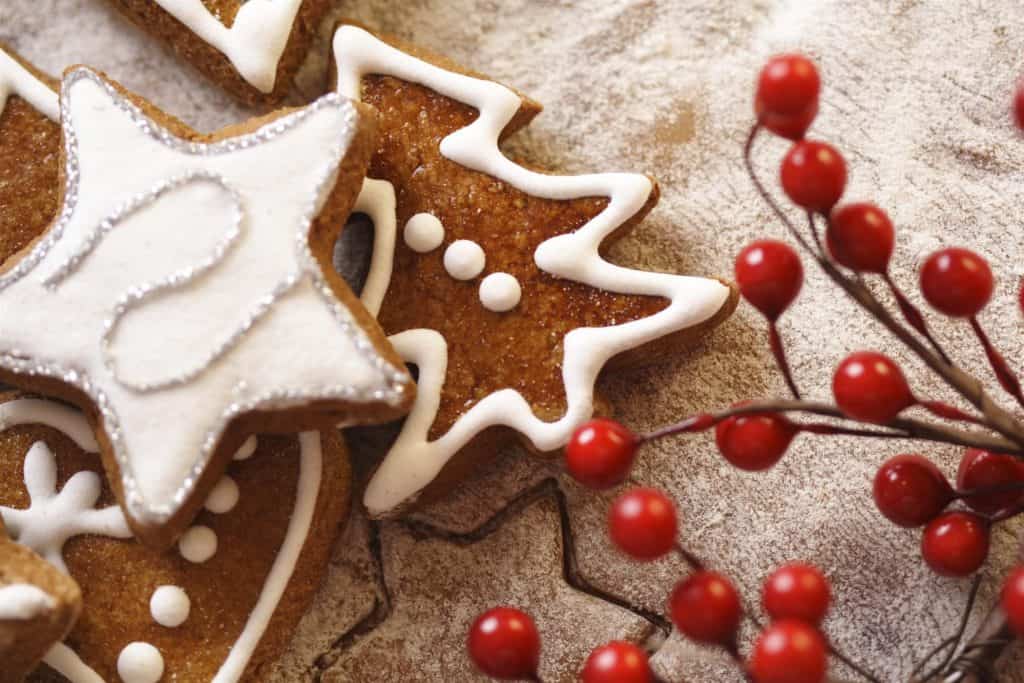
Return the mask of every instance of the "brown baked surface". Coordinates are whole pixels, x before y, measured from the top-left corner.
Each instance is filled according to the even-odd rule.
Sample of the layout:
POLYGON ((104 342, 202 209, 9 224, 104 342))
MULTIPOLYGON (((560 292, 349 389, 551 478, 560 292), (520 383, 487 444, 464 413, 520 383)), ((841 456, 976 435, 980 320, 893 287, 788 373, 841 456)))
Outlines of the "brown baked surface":
POLYGON ((80 614, 82 606, 82 594, 76 582, 30 550, 11 541, 0 518, 0 587, 16 584, 29 584, 40 588, 54 599, 55 607, 30 620, 0 621, 0 683, 19 683, 34 668, 51 647, 65 637, 80 614))
MULTIPOLYGON (((440 153, 440 142, 448 135, 470 124, 479 115, 475 109, 419 85, 388 76, 370 75, 362 80, 362 100, 379 110, 381 139, 368 176, 387 180, 396 187, 398 232, 393 277, 378 318, 388 335, 421 327, 439 331, 448 342, 448 368, 438 413, 430 432, 431 440, 442 435, 479 400, 496 391, 510 387, 520 392, 542 420, 554 420, 565 414, 566 400, 562 377, 563 338, 572 328, 613 326, 652 315, 667 307, 666 299, 618 294, 548 275, 534 265, 536 247, 549 238, 577 230, 600 213, 609 202, 606 197, 556 201, 530 196, 503 182, 450 161, 440 153), (522 302, 509 313, 494 313, 480 305, 478 290, 481 278, 493 272, 510 272, 522 286, 522 302), (443 264, 444 249, 456 239, 470 239, 482 247, 487 259, 485 272, 470 281, 458 281, 447 274, 443 264), (446 228, 443 245, 425 255, 407 247, 400 234, 408 218, 422 212, 434 214, 446 228)), ((493 428, 457 455, 426 493, 445 487, 475 461, 492 453, 514 434, 510 429, 493 428)), ((737 303, 736 292, 712 320, 669 336, 612 364, 652 359, 671 350, 676 351, 729 316, 737 303)), ((658 202, 657 186, 645 206, 604 241, 602 250, 629 233, 658 202)), ((528 123, 541 107, 524 96, 519 114, 503 133, 507 135, 528 123)), ((460 72, 467 71, 395 40, 385 39, 420 58, 460 72)))
MULTIPOLYGON (((228 472, 242 491, 237 507, 223 515, 203 511, 195 521, 214 530, 218 538, 217 554, 206 563, 197 565, 184 560, 176 549, 160 554, 134 541, 85 536, 70 539, 63 554, 72 576, 81 586, 86 607, 66 643, 106 680, 115 681, 117 656, 129 642, 149 642, 162 652, 166 666, 165 680, 206 683, 215 675, 242 630, 284 538, 295 503, 300 463, 297 437, 261 436, 254 457, 231 465, 228 472), (161 627, 151 617, 149 603, 153 591, 164 584, 183 587, 191 599, 191 613, 186 623, 176 629, 161 627)), ((262 668, 269 665, 286 646, 297 623, 309 607, 327 566, 330 548, 350 509, 351 475, 344 445, 336 432, 322 433, 323 471, 314 520, 293 578, 247 670, 246 680, 259 681, 262 668)), ((77 472, 88 470, 103 474, 98 456, 84 452, 61 432, 42 426, 20 426, 0 432, 0 505, 24 509, 29 501, 23 483, 23 456, 34 443, 44 441, 58 458, 58 491, 77 472)), ((111 489, 105 484, 99 507, 116 504, 111 489)), ((53 671, 41 671, 30 681, 63 680, 53 671)))
MULTIPOLYGON (((263 93, 244 80, 224 54, 201 39, 152 0, 109 0, 127 19, 166 44, 184 61, 190 64, 233 96, 250 105, 269 105, 280 102, 289 91, 294 74, 305 58, 311 41, 323 16, 329 5, 329 0, 304 0, 299 10, 288 41, 279 63, 274 88, 270 93, 263 93)), ((203 0, 203 4, 223 23, 230 27, 242 3, 240 0, 203 0)))
MULTIPOLYGON (((415 392, 410 381, 403 405, 391 406, 383 402, 374 403, 322 401, 284 412, 256 412, 239 416, 222 437, 206 471, 197 483, 194 493, 166 524, 149 527, 129 518, 136 535, 152 548, 163 549, 169 547, 185 529, 247 435, 255 433, 291 433, 307 429, 331 429, 342 421, 351 424, 385 422, 406 414, 415 392)), ((364 105, 356 105, 360 108, 359 125, 348 152, 342 160, 335 187, 309 232, 311 250, 320 263, 326 280, 339 300, 348 308, 357 324, 363 329, 379 354, 395 367, 402 367, 401 361, 387 342, 382 330, 330 264, 333 248, 362 184, 366 166, 372 152, 375 127, 373 111, 364 105)), ((248 133, 293 110, 284 109, 210 134, 199 134, 111 80, 112 85, 129 98, 149 116, 179 137, 204 142, 213 142, 248 133)), ((95 426, 101 424, 100 416, 89 398, 72 387, 50 378, 20 376, 0 368, 0 382, 72 402, 86 412, 95 426)), ((108 475, 118 499, 123 501, 119 467, 104 433, 97 433, 108 475)), ((32 246, 31 242, 0 264, 0 273, 12 267, 32 246)), ((59 190, 63 189, 63 149, 57 164, 59 190)), ((49 195, 54 189, 40 185, 35 187, 38 192, 49 195)))

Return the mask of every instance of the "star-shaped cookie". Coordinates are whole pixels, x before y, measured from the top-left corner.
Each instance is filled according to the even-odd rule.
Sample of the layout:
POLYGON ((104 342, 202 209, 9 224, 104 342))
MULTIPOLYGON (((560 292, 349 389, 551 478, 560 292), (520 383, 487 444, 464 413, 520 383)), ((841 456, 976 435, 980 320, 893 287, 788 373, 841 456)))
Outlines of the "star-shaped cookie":
POLYGON ((210 136, 200 136, 86 67, 74 67, 65 74, 61 96, 65 188, 59 217, 44 235, 0 266, 0 381, 71 400, 89 412, 96 424, 108 475, 134 532, 152 547, 167 547, 187 525, 248 433, 291 432, 331 424, 382 421, 402 415, 413 394, 411 380, 374 322, 329 265, 330 252, 358 190, 369 153, 373 124, 369 110, 333 93, 304 108, 257 119, 210 136))
POLYGON ((566 444, 573 430, 596 411, 595 381, 602 369, 678 347, 721 322, 735 309, 735 289, 715 279, 645 272, 613 265, 601 252, 637 224, 657 202, 658 187, 648 176, 624 173, 560 176, 531 171, 502 154, 498 141, 529 123, 540 106, 499 84, 353 25, 342 25, 333 36, 339 93, 373 105, 380 113, 382 134, 357 209, 373 218, 377 237, 364 298, 405 360, 418 367, 418 399, 399 436, 369 484, 364 500, 372 515, 392 514, 421 493, 441 490, 516 433, 535 451, 551 452, 566 444))

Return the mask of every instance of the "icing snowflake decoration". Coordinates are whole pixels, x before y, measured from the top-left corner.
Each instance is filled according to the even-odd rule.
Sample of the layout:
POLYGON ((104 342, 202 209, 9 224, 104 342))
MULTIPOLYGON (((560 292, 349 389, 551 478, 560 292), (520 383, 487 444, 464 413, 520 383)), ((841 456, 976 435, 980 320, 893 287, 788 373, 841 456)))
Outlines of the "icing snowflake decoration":
MULTIPOLYGON (((617 266, 604 260, 598 252, 602 241, 645 206, 654 188, 649 178, 641 174, 613 173, 561 177, 533 172, 506 158, 498 147, 499 136, 521 107, 521 96, 497 83, 449 71, 400 51, 357 26, 340 26, 333 40, 340 94, 359 100, 364 75, 383 75, 414 83, 473 107, 480 113, 471 124, 445 137, 440 144, 441 155, 469 169, 496 177, 524 193, 556 201, 587 197, 609 197, 608 207, 576 231, 547 239, 534 252, 534 264, 544 272, 611 292, 665 298, 670 304, 654 315, 614 326, 574 329, 565 336, 562 369, 567 408, 561 419, 550 422, 539 419, 522 395, 510 387, 488 395, 474 405, 442 436, 431 442, 428 434, 438 412, 448 364, 448 341, 434 329, 411 329, 389 337, 401 357, 419 368, 417 400, 399 436, 368 485, 363 501, 372 515, 387 514, 409 500, 430 483, 457 452, 488 427, 502 425, 516 430, 541 451, 552 451, 565 445, 575 428, 593 415, 594 382, 605 363, 618 354, 712 318, 729 301, 730 289, 717 280, 640 271, 617 266)), ((373 220, 377 237, 362 301, 373 312, 378 313, 392 273, 396 226, 394 187, 387 193, 378 180, 368 180, 357 204, 373 220)), ((516 292, 500 291, 492 311, 514 306, 516 292)))
POLYGON ((165 523, 189 497, 204 474, 227 425, 238 415, 258 410, 281 410, 323 401, 400 406, 410 390, 408 374, 383 358, 327 283, 309 246, 309 228, 328 198, 357 127, 358 113, 350 101, 332 94, 241 136, 206 144, 180 138, 147 115, 96 73, 79 67, 65 75, 61 93, 66 183, 62 214, 35 247, 0 276, 0 368, 16 376, 55 378, 87 395, 97 407, 116 467, 128 521, 145 529, 165 523))
POLYGON ((57 479, 57 458, 45 443, 37 442, 29 449, 24 461, 24 479, 31 501, 30 507, 23 510, 0 506, 0 512, 12 540, 31 549, 64 572, 69 572, 63 559, 62 550, 67 541, 76 536, 89 534, 124 539, 132 536, 121 509, 115 505, 100 509, 94 509, 101 494, 101 478, 95 473, 87 471, 80 472, 71 477, 60 492, 56 491, 57 479))

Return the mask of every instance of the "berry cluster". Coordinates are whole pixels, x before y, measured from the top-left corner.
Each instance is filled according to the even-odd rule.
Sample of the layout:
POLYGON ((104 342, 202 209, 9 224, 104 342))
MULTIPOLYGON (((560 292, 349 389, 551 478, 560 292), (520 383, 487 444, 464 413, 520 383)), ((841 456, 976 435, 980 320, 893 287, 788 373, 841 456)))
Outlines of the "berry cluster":
MULTIPOLYGON (((847 180, 847 163, 832 145, 804 138, 817 114, 821 82, 814 64, 799 54, 772 58, 759 74, 754 104, 757 120, 746 143, 744 160, 755 187, 793 237, 834 282, 973 406, 973 412, 915 395, 897 363, 875 350, 852 353, 837 365, 832 382, 833 404, 804 402, 788 364, 776 322, 798 297, 804 282, 803 264, 796 250, 780 240, 757 240, 742 250, 735 261, 735 274, 742 296, 768 320, 770 346, 794 400, 737 403, 725 412, 700 414, 642 437, 610 419, 595 419, 578 429, 565 450, 565 470, 585 488, 608 490, 627 481, 641 445, 659 438, 714 429, 717 449, 733 467, 754 473, 777 465, 798 434, 917 438, 965 447, 954 486, 934 463, 920 454, 896 455, 880 465, 872 491, 878 511, 897 526, 924 529, 920 548, 926 565, 943 577, 966 577, 980 570, 988 557, 992 527, 1024 512, 1024 422, 989 399, 981 383, 958 368, 929 330, 923 314, 890 278, 889 269, 896 241, 894 224, 884 210, 869 202, 840 204, 847 180), (761 184, 751 162, 753 143, 763 129, 794 142, 780 164, 779 179, 785 195, 806 214, 807 230, 798 230, 761 184), (864 283, 865 276, 878 276, 889 292, 903 321, 893 315, 864 283), (941 421, 923 421, 906 415, 915 406, 941 421), (824 422, 790 419, 793 413, 831 418, 824 422), (952 425, 965 423, 983 430, 967 431, 952 425)), ((799 562, 782 567, 765 581, 761 604, 771 623, 763 627, 753 615, 744 614, 740 595, 729 578, 711 570, 678 541, 679 523, 675 503, 658 490, 634 486, 614 499, 607 519, 610 538, 621 553, 645 563, 674 553, 693 570, 671 592, 667 608, 676 630, 694 642, 721 647, 742 666, 753 683, 819 683, 825 680, 830 654, 869 680, 877 680, 831 646, 820 629, 831 603, 831 587, 818 568, 799 562), (741 657, 737 631, 746 617, 760 633, 748 657, 741 657)), ((978 318, 993 295, 994 277, 984 258, 964 248, 945 248, 931 255, 921 268, 919 282, 924 300, 942 315, 967 320, 981 344, 1000 386, 1024 407, 1024 395, 1016 375, 985 334, 978 318)), ((530 617, 509 607, 482 614, 471 630, 468 650, 480 670, 496 678, 539 681, 540 639, 530 617)), ((646 653, 634 645, 616 641, 595 649, 581 671, 583 683, 655 683, 646 653)), ((1024 564, 1007 577, 1000 605, 1008 627, 1024 638, 1024 564)), ((1024 131, 1024 83, 1012 104, 1016 123, 1024 131)), ((985 643, 993 636, 980 633, 974 640, 985 643)))

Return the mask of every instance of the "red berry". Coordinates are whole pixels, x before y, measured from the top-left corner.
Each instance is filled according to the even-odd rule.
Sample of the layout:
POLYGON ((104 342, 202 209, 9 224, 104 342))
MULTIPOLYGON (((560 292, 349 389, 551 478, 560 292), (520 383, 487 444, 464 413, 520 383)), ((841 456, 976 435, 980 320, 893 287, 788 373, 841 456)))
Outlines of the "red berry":
POLYGON ((983 514, 992 515, 1024 503, 1024 467, 1012 456, 992 453, 976 449, 967 449, 961 461, 957 478, 957 486, 962 492, 966 491, 1019 484, 1022 488, 995 493, 984 493, 966 498, 965 503, 974 510, 983 514))
POLYGON ((593 489, 606 489, 614 487, 626 479, 632 467, 638 444, 635 436, 626 428, 617 422, 606 419, 594 419, 577 428, 566 448, 566 466, 569 473, 583 485, 593 489))
POLYGON ((765 316, 770 320, 775 320, 784 312, 797 296, 803 284, 803 269, 799 257, 789 245, 775 240, 760 240, 752 243, 743 249, 737 257, 735 264, 735 275, 742 295, 765 316))
POLYGON ((1011 627, 1020 638, 1024 638, 1024 566, 1020 566, 1013 571, 1008 578, 1002 593, 1002 606, 1011 627))
POLYGON ((933 462, 917 454, 906 454, 893 457, 880 467, 875 477, 873 491, 875 503, 882 514, 896 525, 907 528, 920 527, 935 519, 953 499, 954 491, 946 478, 933 462))
POLYGON ((801 139, 817 113, 820 81, 815 65, 804 56, 795 54, 778 55, 769 60, 760 73, 755 98, 755 112, 761 124, 779 135, 795 140, 801 139))
POLYGON ((894 249, 894 227, 887 214, 875 205, 868 203, 855 203, 838 207, 832 212, 826 235, 826 243, 832 257, 842 265, 855 271, 883 274, 888 271, 888 265, 894 249))
POLYGON ((729 580, 720 574, 709 571, 698 571, 678 583, 670 596, 669 611, 673 622, 682 635, 698 643, 725 645, 734 641, 742 616, 742 607, 737 591, 729 580))
POLYGON ((885 355, 875 352, 864 351, 851 354, 840 363, 833 378, 833 391, 838 407, 847 415, 858 420, 881 424, 889 423, 903 410, 916 403, 904 376, 897 365, 885 355))
POLYGON ((772 414, 749 414, 730 417, 720 422, 716 427, 715 437, 718 448, 723 457, 734 466, 745 471, 762 471, 771 468, 781 459, 797 432, 796 426, 784 417, 772 414))
POLYGON ((836 149, 825 143, 807 140, 796 142, 782 161, 780 176, 783 188, 788 197, 797 205, 807 210, 828 213, 840 199, 844 191, 847 178, 845 161, 836 149))
POLYGON ((755 683, 820 683, 825 680, 827 669, 827 645, 819 631, 806 623, 796 620, 782 620, 774 623, 765 630, 756 643, 751 657, 749 669, 755 683))
POLYGON ((1019 129, 1024 130, 1024 81, 1020 81, 1017 85, 1014 95, 1012 108, 1013 118, 1016 125, 1019 129))
POLYGON ((942 515, 932 521, 925 529, 922 541, 922 553, 925 560, 934 572, 942 576, 951 577, 965 577, 977 571, 984 563, 988 556, 990 540, 990 529, 987 521, 975 514, 966 512, 950 512, 942 515))
POLYGON ((657 559, 670 551, 675 544, 677 531, 677 518, 675 504, 658 490, 647 488, 635 488, 621 495, 613 502, 609 515, 609 528, 611 539, 620 550, 634 559, 646 561, 657 559))
POLYGON ((527 614, 511 607, 498 607, 484 612, 473 623, 468 638, 468 651, 476 667, 485 674, 494 678, 505 680, 515 680, 529 678, 535 675, 539 665, 541 643, 535 624, 527 614))
POLYGON ((947 248, 934 253, 927 259, 920 273, 920 283, 923 295, 930 305, 940 312, 952 317, 973 317, 985 307, 991 297, 994 287, 993 275, 986 261, 972 251, 961 248, 947 248))
POLYGON ((831 599, 831 590, 829 582, 815 566, 799 563, 792 563, 782 567, 769 577, 763 586, 762 599, 765 610, 773 620, 795 619, 816 627, 823 621, 828 611, 831 599))
POLYGON ((649 666, 647 653, 631 643, 620 641, 613 641, 594 650, 587 659, 581 674, 582 683, 652 683, 654 679, 649 666))

